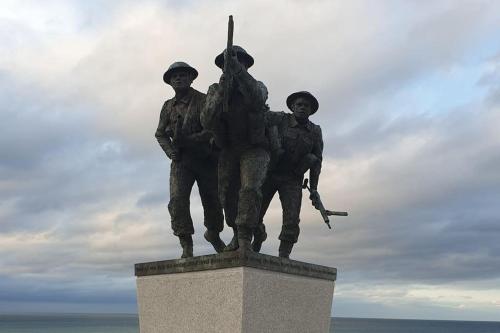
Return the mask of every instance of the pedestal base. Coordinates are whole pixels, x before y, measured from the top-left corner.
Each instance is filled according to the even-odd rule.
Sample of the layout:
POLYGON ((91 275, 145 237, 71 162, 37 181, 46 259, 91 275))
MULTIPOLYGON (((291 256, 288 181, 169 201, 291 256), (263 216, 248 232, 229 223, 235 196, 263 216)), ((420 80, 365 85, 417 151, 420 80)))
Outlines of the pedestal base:
POLYGON ((136 264, 137 286, 137 294, 139 309, 140 333, 206 332, 227 333, 242 332, 246 333, 279 332, 315 332, 328 333, 330 324, 330 316, 336 273, 336 269, 276 257, 253 253, 232 252, 215 255, 141 264, 136 264))

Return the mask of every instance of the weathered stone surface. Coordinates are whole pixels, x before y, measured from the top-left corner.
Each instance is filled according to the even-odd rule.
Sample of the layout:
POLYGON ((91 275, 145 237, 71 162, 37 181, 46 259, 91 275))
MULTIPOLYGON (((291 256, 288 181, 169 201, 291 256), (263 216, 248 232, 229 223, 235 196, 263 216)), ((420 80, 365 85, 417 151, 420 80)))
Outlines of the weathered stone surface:
POLYGON ((174 274, 143 276, 137 278, 137 294, 140 329, 140 333, 158 333, 215 332, 219 333, 226 332, 241 332, 242 304, 243 300, 242 295, 242 268, 231 268, 222 270, 193 272, 174 274))
MULTIPOLYGON (((222 333, 260 333, 264 332, 303 333, 325 333, 329 331, 332 300, 335 282, 331 279, 327 279, 304 276, 245 266, 226 268, 221 267, 221 263, 232 261, 218 261, 216 257, 228 258, 224 255, 215 255, 190 259, 167 261, 162 263, 170 263, 184 261, 185 267, 197 267, 205 270, 175 273, 175 266, 155 266, 168 273, 158 275, 158 269, 151 275, 137 277, 137 293, 141 333, 183 333, 187 332, 222 333), (194 264, 194 259, 200 259, 199 265, 194 264), (206 267, 217 267, 211 270, 206 267)), ((267 268, 274 264, 260 264, 267 268)), ((260 255, 261 259, 265 260, 267 256, 260 255)), ((151 262, 148 267, 153 267, 151 262)), ((234 259, 233 263, 240 259, 234 259)))
POLYGON ((213 270, 236 267, 250 267, 257 268, 262 270, 271 271, 334 281, 336 280, 337 272, 336 268, 312 264, 253 252, 239 250, 212 255, 200 256, 189 258, 160 261, 144 263, 139 263, 135 265, 135 275, 139 277, 153 275, 213 270))
POLYGON ((243 305, 242 332, 249 333, 259 332, 308 333, 325 333, 329 332, 334 285, 333 281, 261 270, 253 268, 243 268, 243 305))

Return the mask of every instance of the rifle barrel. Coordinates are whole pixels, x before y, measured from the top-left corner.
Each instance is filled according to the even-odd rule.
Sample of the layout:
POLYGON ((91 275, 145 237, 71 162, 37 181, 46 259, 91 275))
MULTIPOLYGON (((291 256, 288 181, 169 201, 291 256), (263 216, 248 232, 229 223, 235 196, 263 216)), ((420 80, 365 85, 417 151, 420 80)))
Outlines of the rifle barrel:
POLYGON ((229 72, 228 57, 232 56, 233 38, 234 27, 234 23, 232 15, 230 14, 228 24, 228 31, 227 44, 224 56, 224 62, 223 71, 225 76, 224 89, 223 108, 223 112, 229 112, 229 97, 231 82, 231 76, 229 72))
POLYGON ((229 16, 228 27, 228 32, 227 45, 227 49, 226 49, 228 53, 232 51, 233 41, 233 37, 234 25, 233 16, 231 15, 229 16))
POLYGON ((326 212, 328 216, 333 216, 331 215, 340 216, 348 216, 348 213, 346 212, 337 211, 333 211, 327 210, 326 212))

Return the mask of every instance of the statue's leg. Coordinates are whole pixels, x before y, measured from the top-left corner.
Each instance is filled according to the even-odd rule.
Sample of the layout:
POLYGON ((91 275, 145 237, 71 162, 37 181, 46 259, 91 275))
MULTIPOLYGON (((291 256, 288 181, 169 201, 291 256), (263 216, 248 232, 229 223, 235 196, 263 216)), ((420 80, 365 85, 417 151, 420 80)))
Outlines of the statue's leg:
POLYGON ((197 166, 196 180, 198 185, 201 200, 204 212, 204 224, 207 229, 204 235, 206 240, 210 242, 218 253, 222 252, 225 246, 224 242, 220 238, 219 234, 223 229, 224 217, 222 211, 222 207, 219 200, 218 193, 217 166, 217 161, 212 161, 208 159, 197 166))
POLYGON ((270 157, 268 152, 261 148, 252 148, 242 153, 240 161, 240 173, 241 187, 239 192, 238 213, 236 220, 236 224, 238 229, 238 239, 240 243, 240 247, 242 246, 241 241, 244 240, 246 248, 250 249, 250 242, 254 231, 259 219, 262 197, 261 189, 266 177, 270 157))
POLYGON ((218 169, 218 184, 219 198, 224 211, 226 224, 233 229, 233 235, 232 239, 225 249, 225 251, 235 251, 238 247, 236 220, 238 205, 238 193, 240 185, 239 168, 240 168, 239 161, 239 155, 228 149, 224 149, 219 156, 218 169))
POLYGON ((302 195, 301 179, 290 179, 280 183, 278 191, 283 211, 283 220, 282 229, 279 237, 280 241, 279 256, 288 258, 295 243, 297 242, 300 231, 299 225, 300 219, 300 214, 302 195))
POLYGON ((276 183, 271 177, 272 176, 268 175, 262 187, 262 202, 259 216, 259 220, 257 225, 254 231, 254 239, 252 243, 252 250, 259 253, 263 242, 267 239, 267 235, 265 226, 263 222, 263 219, 271 202, 273 197, 277 190, 276 183))
POLYGON ((190 203, 190 193, 195 180, 195 177, 192 171, 187 168, 180 162, 171 162, 170 183, 170 200, 168 206, 171 218, 171 224, 174 234, 179 237, 183 251, 182 257, 188 257, 192 256, 193 249, 192 236, 190 236, 194 233, 193 222, 190 213, 189 207, 190 203))

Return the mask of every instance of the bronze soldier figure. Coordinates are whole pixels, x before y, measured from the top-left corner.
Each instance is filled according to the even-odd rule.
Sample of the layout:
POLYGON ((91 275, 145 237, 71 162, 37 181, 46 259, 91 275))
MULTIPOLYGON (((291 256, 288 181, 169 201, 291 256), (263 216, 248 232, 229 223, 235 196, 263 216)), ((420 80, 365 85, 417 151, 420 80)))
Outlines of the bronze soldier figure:
MULTIPOLYGON (((220 82, 210 86, 207 95, 206 106, 202 113, 202 124, 214 134, 215 141, 221 150, 218 169, 219 195, 225 214, 226 222, 234 231, 234 235, 226 250, 231 251, 239 248, 251 250, 251 241, 254 229, 258 222, 262 199, 261 188, 264 182, 270 157, 267 146, 267 139, 265 135, 265 121, 267 90, 262 82, 256 80, 246 71, 254 64, 254 59, 242 48, 234 45, 227 55, 229 73, 222 74, 220 82), (228 99, 227 111, 223 106, 225 92, 228 99), (231 90, 224 92, 224 86, 229 86, 231 90)), ((225 51, 216 57, 215 63, 219 68, 224 69, 225 51)))
POLYGON ((305 171, 309 170, 310 178, 311 199, 314 206, 318 205, 317 189, 321 168, 323 145, 322 135, 320 126, 314 124, 308 118, 318 110, 319 104, 316 98, 308 92, 302 91, 291 94, 286 100, 287 106, 294 113, 274 112, 267 112, 267 127, 277 126, 280 142, 280 153, 275 164, 270 170, 262 189, 263 197, 261 212, 258 226, 255 230, 252 246, 254 251, 259 252, 262 243, 267 237, 263 218, 275 193, 278 192, 283 211, 283 223, 280 235, 279 257, 288 258, 294 245, 297 241, 300 231, 299 225, 302 194, 302 185, 305 171))
POLYGON ((183 62, 174 62, 164 74, 163 79, 167 84, 171 85, 175 92, 175 97, 166 101, 162 107, 158 126, 155 135, 162 149, 171 160, 170 183, 170 200, 168 206, 171 218, 171 223, 174 235, 178 236, 183 250, 182 258, 193 257, 193 243, 192 236, 194 232, 193 223, 190 213, 190 194, 195 181, 197 182, 204 211, 204 223, 207 229, 204 236, 214 247, 217 252, 222 252, 225 246, 219 235, 223 228, 223 217, 221 205, 218 199, 217 178, 217 156, 212 151, 210 146, 211 134, 202 128, 200 120, 201 111, 205 103, 206 95, 192 88, 191 84, 198 75, 197 70, 183 62))

